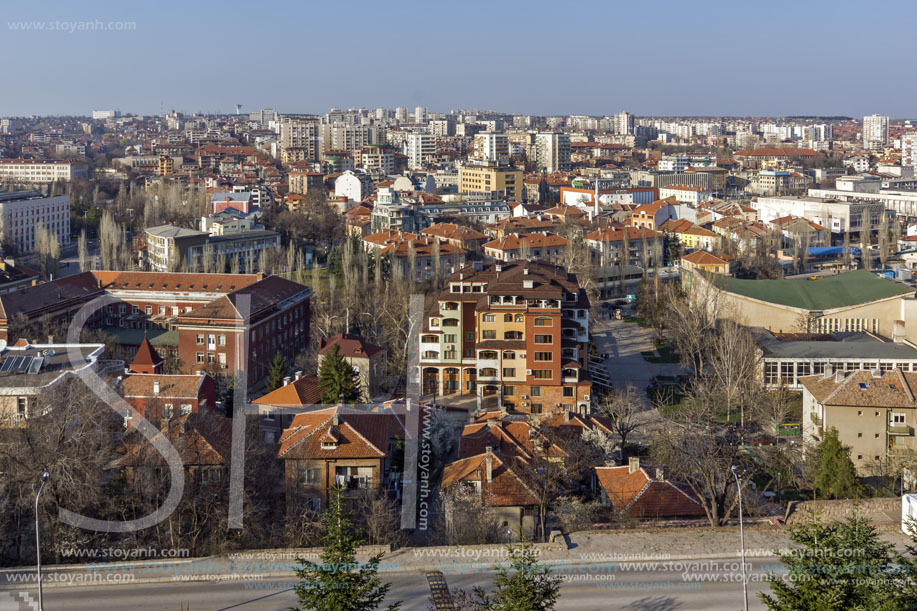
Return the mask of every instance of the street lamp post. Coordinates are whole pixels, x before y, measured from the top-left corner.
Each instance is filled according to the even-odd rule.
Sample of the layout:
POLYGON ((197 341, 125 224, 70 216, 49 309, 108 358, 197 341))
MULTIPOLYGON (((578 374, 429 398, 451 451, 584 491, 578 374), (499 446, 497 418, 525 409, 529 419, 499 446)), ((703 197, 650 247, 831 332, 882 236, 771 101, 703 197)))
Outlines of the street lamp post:
POLYGON ((43 611, 43 598, 42 585, 41 566, 40 537, 39 520, 38 505, 40 496, 44 486, 50 476, 46 470, 42 475, 42 481, 35 498, 35 523, 36 545, 38 596, 39 611, 43 611))
POLYGON ((747 587, 746 564, 743 518, 741 486, 737 473, 737 468, 734 464, 731 469, 736 481, 739 506, 740 540, 741 538, 741 556, 743 585, 744 611, 748 611, 748 598, 747 587))

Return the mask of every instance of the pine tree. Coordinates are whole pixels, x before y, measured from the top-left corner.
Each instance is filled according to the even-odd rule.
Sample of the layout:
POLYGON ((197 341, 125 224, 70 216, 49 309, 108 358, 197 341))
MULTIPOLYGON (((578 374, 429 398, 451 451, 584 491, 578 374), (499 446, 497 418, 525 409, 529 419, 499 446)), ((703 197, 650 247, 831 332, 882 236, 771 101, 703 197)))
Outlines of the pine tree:
POLYGON ((322 394, 322 403, 326 404, 345 403, 355 403, 359 401, 361 396, 358 372, 344 359, 337 344, 334 344, 327 354, 322 357, 318 373, 318 384, 322 394))
POLYGON ((824 525, 816 515, 810 523, 790 528, 790 539, 800 546, 777 556, 788 572, 787 580, 773 573, 768 575, 772 594, 760 593, 761 600, 770 611, 845 611, 849 610, 876 611, 903 611, 910 608, 907 596, 901 594, 898 582, 900 577, 891 569, 897 558, 892 545, 881 540, 875 528, 865 519, 855 515, 845 521, 824 525))
POLYGON ((856 470, 850 458, 850 448, 842 444, 839 439, 837 430, 833 427, 826 431, 822 440, 815 448, 810 465, 813 487, 820 498, 855 498, 862 496, 862 488, 856 474, 856 470))
MULTIPOLYGON (((318 562, 299 559, 295 571, 300 583, 293 587, 300 603, 290 611, 370 611, 380 608, 390 588, 390 584, 383 584, 376 573, 383 554, 377 554, 364 563, 356 562, 356 548, 364 542, 359 535, 348 511, 343 506, 343 493, 341 488, 334 488, 331 492, 328 510, 322 517, 324 545, 318 562)), ((399 609, 401 602, 397 602, 386 607, 390 611, 399 609)))
POLYGON ((287 364, 282 354, 278 351, 275 355, 271 363, 268 375, 267 386, 269 390, 274 390, 283 386, 284 384, 283 380, 287 372, 287 364))
POLYGON ((560 594, 561 577, 550 572, 548 568, 538 562, 536 553, 528 542, 519 546, 509 547, 509 567, 501 565, 494 579, 496 591, 492 596, 487 596, 482 588, 475 587, 476 604, 484 611, 549 611, 554 609, 560 594))

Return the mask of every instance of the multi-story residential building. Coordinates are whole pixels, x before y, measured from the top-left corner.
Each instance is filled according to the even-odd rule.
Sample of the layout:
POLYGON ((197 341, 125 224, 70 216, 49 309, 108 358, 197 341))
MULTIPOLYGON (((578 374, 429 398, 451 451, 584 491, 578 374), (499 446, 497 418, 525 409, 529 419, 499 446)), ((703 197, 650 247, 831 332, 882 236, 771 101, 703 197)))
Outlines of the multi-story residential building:
POLYGON ((120 114, 115 110, 93 110, 91 115, 93 120, 108 120, 116 118, 120 114))
POLYGON ((290 193, 305 194, 311 190, 324 188, 324 176, 321 172, 317 172, 312 170, 293 170, 288 175, 288 187, 290 193))
POLYGON ((44 184, 59 181, 88 180, 89 176, 88 164, 82 162, 34 159, 0 159, 0 182, 9 182, 27 184, 44 184))
POLYGON ((634 134, 635 123, 634 122, 634 115, 625 111, 623 111, 613 116, 613 130, 616 135, 629 135, 634 134))
POLYGON ((868 115, 863 118, 863 125, 862 136, 863 146, 871 150, 880 150, 887 146, 888 142, 888 124, 889 120, 888 116, 880 115, 868 115))
POLYGON ((729 260, 712 254, 704 250, 698 250, 681 257, 680 264, 682 269, 688 271, 693 271, 697 270, 710 273, 728 275, 730 272, 730 265, 729 260))
POLYGON ((587 370, 587 354, 589 338, 589 300, 574 275, 548 263, 519 261, 485 266, 479 263, 463 268, 452 275, 425 319, 420 339, 420 371, 424 393, 442 397, 474 396, 480 409, 502 409, 534 414, 562 411, 589 412, 591 383, 587 370))
POLYGON ((746 190, 751 193, 758 195, 773 196, 795 193, 803 193, 813 182, 812 177, 796 172, 781 170, 760 170, 755 174, 746 190))
POLYGON ((659 189, 659 195, 660 199, 665 199, 673 196, 677 202, 696 206, 712 198, 712 191, 699 186, 685 185, 669 185, 659 189))
POLYGON ((409 133, 405 141, 405 148, 404 152, 408 158, 408 167, 411 169, 420 169, 424 167, 427 158, 435 153, 436 147, 436 138, 432 134, 424 133, 409 133))
POLYGON ((459 168, 459 194, 478 193, 490 194, 497 193, 511 201, 519 201, 523 194, 523 175, 522 171, 509 167, 462 164, 459 168))
POLYGON ((368 174, 362 171, 348 170, 335 179, 335 195, 339 197, 346 197, 349 201, 361 202, 371 194, 373 190, 373 183, 368 174))
POLYGON ((504 165, 508 163, 509 159, 509 145, 507 135, 503 133, 479 133, 474 136, 472 154, 472 159, 483 164, 504 165))
POLYGON ((631 227, 605 228, 585 234, 585 241, 597 258, 606 265, 616 265, 620 263, 627 265, 638 265, 644 267, 652 267, 660 263, 664 252, 664 234, 654 230, 631 227))
POLYGON ((699 226, 686 219, 668 219, 657 229, 668 235, 675 237, 682 246, 689 250, 701 249, 704 250, 716 250, 721 244, 721 235, 699 226))
POLYGON ((535 136, 534 146, 535 150, 535 164, 537 168, 549 173, 556 172, 565 172, 571 170, 571 157, 570 138, 568 134, 560 133, 540 133, 535 136))
POLYGON ((415 123, 419 124, 423 124, 427 122, 428 115, 426 107, 420 106, 416 106, 414 113, 414 119, 415 123))
POLYGON ((509 235, 500 239, 496 239, 483 244, 484 255, 497 261, 509 261, 532 258, 555 263, 562 263, 567 254, 568 240, 560 236, 544 232, 546 233, 526 233, 519 235, 509 235))
POLYGON ((395 161, 393 152, 377 145, 363 146, 354 151, 354 165, 367 171, 378 169, 385 175, 389 175, 395 172, 395 161))
POLYGON ((917 425, 917 373, 904 372, 900 369, 837 370, 827 365, 823 374, 804 377, 799 380, 803 387, 803 441, 814 444, 822 439, 825 430, 836 428, 840 442, 850 448, 850 457, 860 474, 866 476, 887 473, 887 464, 899 456, 912 454, 917 448, 915 429, 917 425))
POLYGON ((885 204, 866 200, 871 199, 870 194, 845 192, 832 190, 821 190, 809 189, 810 196, 760 197, 756 198, 748 204, 757 211, 758 219, 763 222, 770 222, 778 218, 794 215, 806 218, 820 225, 832 233, 839 234, 848 230, 855 234, 859 233, 865 223, 873 232, 878 228, 885 210, 885 204), (844 201, 847 197, 852 201, 844 201))
POLYGON ((901 140, 901 166, 908 166, 917 169, 917 132, 910 132, 902 135, 901 140))
POLYGON ((38 227, 42 226, 53 234, 61 246, 70 244, 70 195, 46 197, 36 191, 19 191, 17 192, 0 192, 0 233, 7 242, 15 246, 20 253, 32 253, 36 247, 36 234, 38 227))
POLYGON ((319 124, 316 118, 283 117, 280 126, 280 145, 282 150, 294 147, 303 147, 302 156, 308 160, 318 160, 320 155, 319 132, 319 124))

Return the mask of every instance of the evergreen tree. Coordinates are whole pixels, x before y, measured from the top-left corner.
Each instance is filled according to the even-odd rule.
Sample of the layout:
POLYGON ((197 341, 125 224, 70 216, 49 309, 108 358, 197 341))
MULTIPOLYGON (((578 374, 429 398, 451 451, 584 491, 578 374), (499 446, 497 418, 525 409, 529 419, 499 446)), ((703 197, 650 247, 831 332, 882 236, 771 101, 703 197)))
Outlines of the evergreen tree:
POLYGON ((322 358, 318 373, 318 384, 322 394, 321 402, 325 404, 346 403, 355 403, 359 401, 361 396, 358 372, 344 359, 336 343, 322 358))
POLYGON ((554 609, 560 594, 561 577, 550 572, 548 568, 538 562, 536 553, 528 542, 509 548, 509 566, 500 566, 494 580, 496 591, 492 596, 487 596, 482 588, 476 586, 475 593, 478 607, 484 611, 550 611, 554 609))
MULTIPOLYGON (((356 563, 356 548, 364 542, 359 535, 349 513, 344 507, 341 488, 334 488, 331 493, 328 511, 322 517, 324 545, 318 563, 299 558, 295 571, 300 583, 294 587, 300 605, 290 611, 371 611, 379 608, 390 589, 390 584, 383 584, 377 574, 377 568, 383 554, 377 554, 364 563, 356 563)), ((398 602, 387 606, 390 611, 399 609, 402 603, 398 602)))
POLYGON ((268 390, 274 390, 283 386, 284 384, 283 380, 287 372, 287 364, 282 354, 278 351, 272 360, 268 374, 267 383, 268 390))
POLYGON ((855 515, 845 521, 824 526, 816 515, 810 523, 790 528, 790 539, 801 547, 777 555, 788 571, 788 579, 772 573, 768 576, 772 593, 760 593, 761 599, 770 611, 903 611, 911 608, 909 598, 899 587, 902 575, 893 566, 897 559, 892 544, 882 541, 874 527, 865 519, 855 515))
POLYGON ((850 448, 842 444, 839 439, 837 430, 833 427, 826 431, 822 440, 815 448, 810 465, 810 475, 813 482, 813 487, 819 497, 836 499, 845 498, 855 498, 862 495, 862 488, 856 474, 856 470, 850 458, 850 448))

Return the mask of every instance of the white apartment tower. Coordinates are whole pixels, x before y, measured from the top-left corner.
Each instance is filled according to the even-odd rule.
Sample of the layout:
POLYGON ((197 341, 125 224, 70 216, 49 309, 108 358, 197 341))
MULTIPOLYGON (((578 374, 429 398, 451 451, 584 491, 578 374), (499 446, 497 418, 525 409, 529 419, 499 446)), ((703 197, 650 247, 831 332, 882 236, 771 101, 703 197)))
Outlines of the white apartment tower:
POLYGON ((476 161, 484 163, 503 165, 507 164, 509 160, 509 145, 507 135, 503 133, 479 133, 474 136, 472 157, 476 161))
POLYGON ((419 169, 424 167, 424 161, 427 156, 431 155, 435 152, 436 140, 432 134, 420 133, 409 133, 405 145, 405 153, 408 158, 408 165, 410 169, 419 169))
POLYGON ((878 115, 864 116, 863 123, 863 130, 862 134, 864 147, 873 150, 883 149, 888 143, 888 116, 878 115))
POLYGON ((406 122, 408 113, 407 108, 403 107, 396 107, 395 112, 395 117, 396 121, 401 122, 406 122))
POLYGON ((20 253, 32 253, 36 247, 36 232, 40 224, 56 236, 60 245, 64 246, 70 243, 70 195, 45 197, 36 191, 21 191, 19 192, 0 192, 0 232, 5 240, 16 247, 20 253))
POLYGON ((418 124, 423 124, 427 122, 427 109, 422 106, 416 106, 414 113, 414 122, 418 124))
POLYGON ((535 162, 538 169, 548 172, 564 172, 571 170, 571 157, 570 138, 568 134, 560 133, 540 133, 535 135, 535 162))
POLYGON ((615 134, 620 135, 632 135, 634 132, 634 115, 625 111, 623 111, 613 116, 613 129, 615 134))
POLYGON ((913 167, 917 170, 917 132, 910 132, 903 135, 901 139, 901 165, 913 167))
POLYGON ((302 147, 306 149, 306 157, 313 160, 317 160, 319 155, 319 125, 316 119, 309 118, 283 117, 280 133, 280 142, 282 150, 292 147, 302 147))

